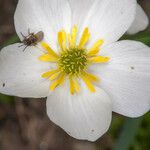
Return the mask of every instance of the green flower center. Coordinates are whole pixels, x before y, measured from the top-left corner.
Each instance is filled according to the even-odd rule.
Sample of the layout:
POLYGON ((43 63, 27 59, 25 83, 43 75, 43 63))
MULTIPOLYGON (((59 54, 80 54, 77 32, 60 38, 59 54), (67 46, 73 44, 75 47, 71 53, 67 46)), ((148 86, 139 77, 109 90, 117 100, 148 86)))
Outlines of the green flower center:
POLYGON ((87 56, 85 52, 85 50, 80 50, 76 48, 72 48, 74 49, 70 49, 63 52, 60 57, 59 64, 60 67, 65 73, 71 75, 69 74, 75 75, 73 74, 78 74, 86 69, 87 63, 87 56))

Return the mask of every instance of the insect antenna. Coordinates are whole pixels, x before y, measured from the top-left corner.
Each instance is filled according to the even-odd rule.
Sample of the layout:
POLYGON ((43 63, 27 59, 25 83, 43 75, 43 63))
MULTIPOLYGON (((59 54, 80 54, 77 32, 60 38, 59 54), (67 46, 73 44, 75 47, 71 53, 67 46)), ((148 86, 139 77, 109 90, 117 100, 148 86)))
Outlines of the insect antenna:
POLYGON ((24 44, 23 44, 21 45, 17 46, 20 47, 24 46, 24 44))
POLYGON ((25 51, 28 46, 28 45, 23 49, 23 53, 25 51))
POLYGON ((21 34, 23 38, 27 38, 26 37, 21 31, 20 34, 21 34))

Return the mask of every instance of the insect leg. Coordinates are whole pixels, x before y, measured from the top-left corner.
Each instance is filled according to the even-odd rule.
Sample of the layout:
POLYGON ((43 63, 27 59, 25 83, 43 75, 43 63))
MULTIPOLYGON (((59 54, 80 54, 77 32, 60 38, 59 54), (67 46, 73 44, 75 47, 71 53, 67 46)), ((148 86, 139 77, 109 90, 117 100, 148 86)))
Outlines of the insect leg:
POLYGON ((28 46, 28 45, 23 49, 23 53, 25 51, 28 46))
POLYGON ((20 47, 24 46, 24 44, 23 44, 21 45, 17 46, 20 47))
POLYGON ((26 37, 21 31, 20 34, 21 34, 23 38, 27 38, 26 37))

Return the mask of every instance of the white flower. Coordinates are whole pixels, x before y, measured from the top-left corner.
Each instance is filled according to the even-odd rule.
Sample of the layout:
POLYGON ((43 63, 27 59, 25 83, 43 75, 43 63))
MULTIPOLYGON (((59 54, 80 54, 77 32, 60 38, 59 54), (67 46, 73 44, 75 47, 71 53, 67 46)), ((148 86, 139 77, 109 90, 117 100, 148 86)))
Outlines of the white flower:
POLYGON ((131 26, 128 30, 127 33, 130 34, 135 34, 146 29, 147 28, 149 24, 149 20, 148 17, 141 6, 138 4, 137 5, 136 15, 134 20, 131 26))
POLYGON ((16 31, 21 40, 24 40, 20 33, 27 34, 28 30, 36 33, 40 31, 44 32, 44 40, 36 46, 29 46, 26 50, 17 43, 4 48, 0 53, 0 92, 4 94, 13 95, 23 97, 35 97, 33 98, 47 97, 47 112, 50 119, 66 131, 70 135, 78 139, 82 139, 94 141, 104 134, 110 126, 112 111, 116 112, 129 117, 138 117, 149 111, 150 105, 150 48, 141 43, 132 41, 117 41, 127 30, 133 21, 135 16, 136 4, 136 0, 81 0, 54 0, 19 0, 15 16, 15 23, 16 31))

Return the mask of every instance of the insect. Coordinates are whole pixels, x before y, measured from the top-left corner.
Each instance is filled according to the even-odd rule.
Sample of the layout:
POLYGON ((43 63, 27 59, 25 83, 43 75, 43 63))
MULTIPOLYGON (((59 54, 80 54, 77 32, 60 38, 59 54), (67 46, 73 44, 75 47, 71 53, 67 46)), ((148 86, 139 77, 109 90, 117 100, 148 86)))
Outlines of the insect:
POLYGON ((22 37, 24 38, 22 42, 24 44, 19 46, 20 47, 25 46, 24 50, 23 51, 25 51, 25 49, 29 46, 36 46, 37 44, 38 43, 42 41, 44 37, 44 33, 41 31, 37 32, 36 34, 32 33, 31 34, 29 29, 28 32, 28 36, 23 35, 23 33, 21 33, 22 37))

